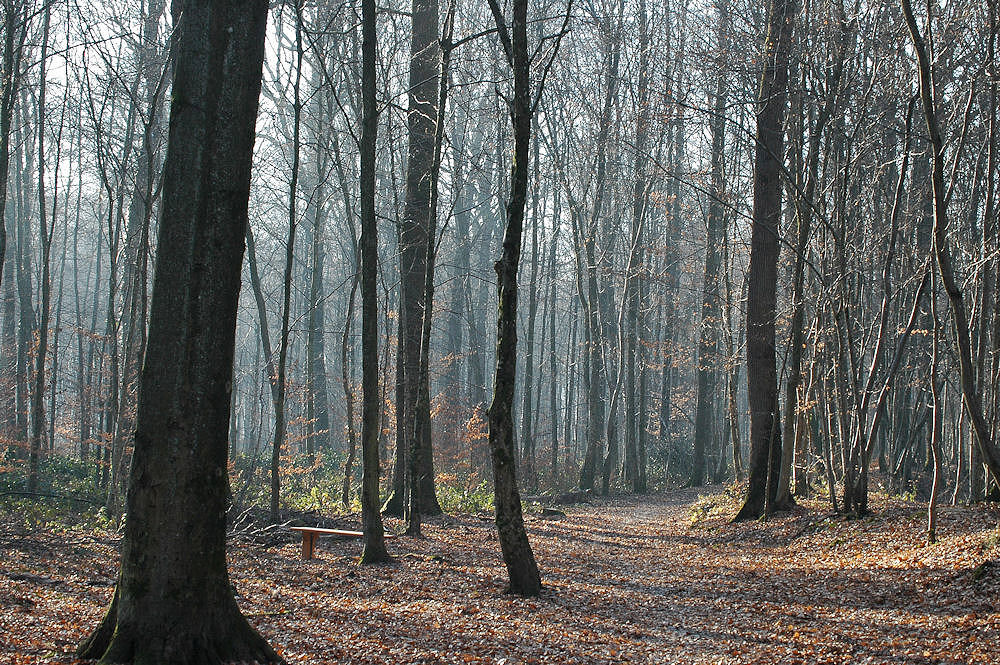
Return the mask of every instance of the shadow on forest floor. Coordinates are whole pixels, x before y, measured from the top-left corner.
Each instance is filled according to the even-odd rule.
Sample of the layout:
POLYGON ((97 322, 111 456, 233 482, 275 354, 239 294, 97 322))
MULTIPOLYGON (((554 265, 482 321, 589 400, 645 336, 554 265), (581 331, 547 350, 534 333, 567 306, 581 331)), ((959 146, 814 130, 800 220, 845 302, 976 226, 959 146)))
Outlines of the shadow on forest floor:
MULTIPOLYGON (((722 488, 694 488, 652 495, 595 498, 593 504, 563 507, 567 516, 551 520, 529 514, 526 522, 545 585, 541 597, 527 600, 502 594, 506 578, 492 524, 474 515, 447 516, 425 522, 423 540, 400 537, 390 542, 397 566, 360 568, 358 541, 320 541, 317 560, 302 561, 294 538, 282 538, 271 544, 240 538, 231 543, 230 571, 242 610, 290 662, 305 663, 923 663, 993 663, 1000 638, 1000 567, 987 563, 998 558, 997 508, 943 508, 939 520, 939 544, 924 545, 924 505, 877 496, 874 516, 848 521, 831 516, 819 499, 764 523, 729 524, 737 500, 722 488)), ((73 663, 72 647, 95 625, 111 595, 117 559, 115 535, 72 527, 65 530, 0 527, 0 663, 73 663)))

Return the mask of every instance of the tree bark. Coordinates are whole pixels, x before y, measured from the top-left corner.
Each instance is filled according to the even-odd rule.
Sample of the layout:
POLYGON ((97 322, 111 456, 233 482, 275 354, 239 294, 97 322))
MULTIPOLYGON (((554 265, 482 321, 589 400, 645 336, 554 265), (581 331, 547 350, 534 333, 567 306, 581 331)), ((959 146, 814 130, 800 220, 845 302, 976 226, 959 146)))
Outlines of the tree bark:
POLYGON ((102 663, 194 664, 255 661, 279 664, 282 660, 239 613, 226 568, 225 525, 229 488, 227 465, 230 401, 236 318, 247 215, 254 129, 263 60, 267 2, 176 1, 173 8, 178 39, 167 155, 164 169, 164 200, 153 289, 148 349, 140 381, 134 461, 130 473, 119 582, 108 613, 78 653, 82 658, 100 658, 102 663))
POLYGON ((288 236, 286 240, 281 327, 276 372, 276 392, 274 400, 275 420, 270 471, 271 488, 270 499, 270 520, 276 525, 279 521, 280 477, 280 456, 286 437, 287 424, 286 403, 287 380, 286 382, 292 285, 294 262, 294 250, 297 225, 297 198, 300 167, 301 117, 302 104, 300 92, 304 54, 302 16, 302 5, 296 0, 294 7, 295 15, 295 34, 296 62, 293 83, 292 159, 288 198, 288 236))
POLYGON ((430 448, 423 434, 425 425, 429 427, 429 408, 421 408, 421 391, 430 389, 420 383, 423 319, 430 314, 431 303, 425 302, 425 288, 428 252, 434 240, 427 225, 429 221, 435 126, 437 107, 439 51, 438 46, 438 0, 413 0, 411 8, 412 25, 409 82, 409 106, 407 114, 408 142, 405 204, 400 236, 400 275, 403 390, 403 409, 396 412, 403 418, 396 423, 404 433, 406 451, 411 454, 407 461, 407 489, 410 500, 407 509, 430 514, 441 513, 433 489, 433 462, 430 448))
POLYGON ((901 0, 904 15, 917 59, 919 89, 932 149, 931 180, 933 199, 933 245, 942 284, 950 302, 957 347, 960 373, 960 383, 964 401, 983 460, 995 482, 1000 484, 1000 450, 993 439, 984 415, 981 394, 978 389, 972 355, 969 321, 961 288, 955 277, 948 235, 947 196, 945 181, 944 145, 937 114, 931 65, 924 39, 919 30, 909 0, 901 0))
POLYGON ((0 280, 2 280, 7 248, 6 214, 7 190, 9 171, 9 154, 11 126, 20 78, 20 67, 23 48, 27 33, 27 5, 20 0, 4 0, 3 52, 0 73, 0 138, 0 280))
POLYGON ((362 483, 361 494, 364 541, 361 562, 367 564, 386 562, 389 558, 384 539, 384 530, 379 507, 379 471, 380 461, 378 449, 381 403, 378 382, 378 328, 377 282, 378 270, 377 225, 375 206, 375 157, 378 117, 376 97, 376 61, 377 45, 375 0, 362 0, 362 88, 363 114, 362 121, 360 198, 361 230, 362 350, 362 483))
POLYGON ((781 163, 784 157, 784 118, 787 95, 788 61, 795 14, 795 0, 770 0, 768 19, 768 32, 764 50, 764 63, 759 94, 755 152, 751 249, 748 276, 747 321, 747 375, 751 416, 750 435, 749 484, 745 501, 735 520, 758 519, 770 512, 774 503, 781 462, 781 439, 776 362, 775 331, 777 268, 781 211, 781 163))
POLYGON ((43 11, 41 51, 39 65, 39 82, 37 122, 39 233, 41 248, 41 272, 40 279, 39 328, 35 358, 34 382, 31 401, 32 409, 28 484, 28 492, 36 492, 38 487, 38 467, 44 432, 45 365, 48 345, 51 293, 50 257, 52 240, 52 229, 48 224, 46 212, 45 162, 44 143, 45 136, 46 62, 48 56, 51 10, 51 4, 46 3, 43 11))
POLYGON ((512 414, 515 386, 517 351, 517 276, 528 181, 529 147, 531 136, 530 61, 527 39, 527 0, 512 0, 512 23, 509 30, 497 0, 488 0, 513 74, 514 90, 509 105, 514 137, 514 149, 511 170, 511 192, 506 208, 506 226, 501 257, 494 265, 498 280, 498 308, 496 364, 493 399, 488 411, 489 437, 494 478, 495 517, 504 560, 510 580, 509 592, 525 596, 537 596, 541 589, 541 579, 524 526, 516 474, 513 419, 512 414))
MULTIPOLYGON (((692 486, 702 486, 705 475, 705 452, 715 436, 715 410, 719 347, 719 328, 721 321, 721 305, 719 275, 722 265, 721 256, 722 236, 725 232, 725 212, 723 206, 724 187, 725 113, 728 95, 724 69, 720 67, 716 85, 713 116, 709 124, 712 137, 711 162, 711 192, 708 210, 706 248, 701 318, 697 363, 697 395, 694 442, 694 458, 688 484, 692 486)), ((728 8, 726 0, 719 0, 717 4, 718 20, 717 30, 720 53, 727 54, 728 8)))

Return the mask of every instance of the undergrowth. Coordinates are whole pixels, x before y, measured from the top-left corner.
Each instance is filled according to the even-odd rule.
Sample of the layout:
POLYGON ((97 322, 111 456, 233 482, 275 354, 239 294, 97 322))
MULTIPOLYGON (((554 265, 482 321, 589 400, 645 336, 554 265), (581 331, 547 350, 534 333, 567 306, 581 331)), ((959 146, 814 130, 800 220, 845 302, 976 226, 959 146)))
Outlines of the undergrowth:
POLYGON ((734 482, 724 485, 724 492, 708 495, 700 495, 690 506, 688 513, 688 520, 691 527, 698 526, 710 519, 722 518, 727 521, 738 511, 741 499, 745 489, 745 483, 734 482))
POLYGON ((66 456, 55 455, 39 460, 37 489, 31 492, 27 490, 28 484, 27 463, 5 464, 0 471, 0 511, 8 524, 18 523, 28 528, 45 525, 70 525, 89 524, 108 526, 111 522, 104 509, 105 495, 100 489, 98 475, 93 464, 66 456))

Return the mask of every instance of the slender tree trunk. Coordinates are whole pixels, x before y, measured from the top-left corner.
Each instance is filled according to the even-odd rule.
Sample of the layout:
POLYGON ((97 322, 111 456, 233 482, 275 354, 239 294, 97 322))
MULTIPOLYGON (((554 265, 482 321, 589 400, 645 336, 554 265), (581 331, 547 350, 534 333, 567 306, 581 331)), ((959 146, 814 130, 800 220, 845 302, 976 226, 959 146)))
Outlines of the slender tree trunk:
POLYGON ((406 406, 405 395, 403 360, 403 330, 402 317, 397 318, 397 326, 395 364, 395 395, 396 417, 395 448, 393 464, 392 479, 390 493, 381 508, 381 513, 387 516, 402 517, 404 513, 406 477, 406 463, 407 455, 405 429, 406 419, 404 414, 406 406))
MULTIPOLYGON (((522 463, 521 476, 529 493, 537 492, 538 480, 535 458, 536 454, 535 433, 533 429, 533 413, 532 402, 535 386, 534 356, 535 352, 535 332, 538 304, 539 227, 541 223, 539 216, 539 201, 541 184, 539 176, 539 141, 535 140, 532 158, 534 169, 534 185, 532 189, 531 216, 532 246, 531 252, 530 275, 528 285, 528 307, 525 362, 523 378, 524 389, 521 410, 521 427, 522 463)), ((537 134, 537 123, 533 120, 533 128, 537 134)))
MULTIPOLYGON (((555 188, 555 198, 553 220, 553 227, 550 244, 549 264, 550 268, 549 281, 550 300, 549 309, 549 408, 551 425, 550 430, 551 444, 550 467, 551 484, 554 488, 558 485, 559 447, 559 423, 558 394, 559 390, 556 334, 557 254, 561 225, 561 208, 558 188, 555 188)), ((567 349, 568 357, 571 349, 567 349)))
POLYGON ((294 8, 295 14, 295 70, 293 82, 292 159, 288 200, 288 234, 286 245, 283 286, 282 316, 276 375, 276 395, 274 401, 275 421, 270 472, 270 519, 274 525, 280 521, 279 509, 280 489, 280 454, 286 438, 287 422, 286 408, 287 374, 287 360, 289 347, 291 298, 294 262, 294 250, 297 225, 297 200, 300 165, 301 125, 302 104, 300 91, 304 56, 302 14, 301 0, 296 0, 294 8))
POLYGON ((145 95, 146 112, 141 145, 136 164, 136 175, 128 211, 123 272, 123 310, 121 323, 123 352, 122 373, 112 440, 114 478, 108 496, 109 507, 117 509, 127 466, 125 454, 126 443, 133 435, 138 383, 146 337, 147 259, 157 165, 156 149, 162 135, 160 117, 161 96, 165 85, 165 63, 157 43, 159 21, 165 7, 164 0, 152 0, 143 19, 140 52, 139 75, 145 95))
POLYGON ((577 410, 576 397, 576 379, 579 372, 578 366, 581 361, 581 355, 579 351, 578 330, 580 317, 579 308, 579 299, 573 299, 573 307, 571 315, 571 326, 569 338, 569 346, 566 361, 566 370, 569 380, 565 395, 565 415, 563 439, 566 443, 566 456, 568 460, 572 451, 572 461, 576 461, 576 452, 579 447, 579 439, 576 435, 576 414, 577 410), (573 442, 573 448, 569 448, 571 442, 573 442))
POLYGON ((16 265, 14 252, 8 252, 0 268, 8 276, 2 285, 2 312, 3 316, 2 343, 0 347, 0 412, 4 421, 0 425, 0 435, 12 443, 17 438, 17 322, 16 265))
MULTIPOLYGON (((987 66, 990 73, 987 114, 988 120, 988 145, 987 172, 985 180, 986 198, 983 220, 984 241, 992 243, 993 248, 1000 246, 1000 226, 996 218, 996 211, 998 155, 1000 151, 1000 137, 997 126, 998 104, 998 77, 996 48, 998 31, 997 0, 988 0, 988 17, 987 66)), ((988 275, 984 275, 983 300, 990 305, 984 308, 980 355, 985 358, 991 355, 988 375, 984 365, 981 382, 989 380, 995 387, 1000 376, 1000 353, 997 348, 1000 344, 1000 308, 996 301, 1000 280, 998 276, 1000 261, 994 260, 985 267, 988 275)), ((986 497, 987 485, 981 451, 977 445, 971 445, 972 500, 979 500, 986 497)), ((987 401, 992 437, 997 437, 997 425, 1000 412, 997 396, 998 391, 994 390, 992 398, 987 401)))
MULTIPOLYGON (((607 186, 608 148, 612 128, 613 112, 617 91, 621 43, 616 37, 621 32, 605 24, 605 47, 604 96, 595 145, 596 154, 594 183, 595 189, 593 206, 588 217, 583 244, 585 254, 587 331, 590 371, 588 395, 588 429, 587 448, 579 482, 580 489, 592 489, 596 476, 603 475, 603 451, 602 441, 609 433, 614 433, 614 423, 605 421, 605 403, 610 389, 605 352, 605 330, 610 331, 610 304, 600 283, 597 247, 604 217, 605 194, 607 186)), ((618 28, 621 22, 622 3, 618 3, 618 28)), ((607 441, 609 456, 617 441, 607 441)))
POLYGON ((977 386, 971 347, 970 329, 961 287, 955 277, 947 231, 948 224, 945 176, 944 147, 937 114, 931 65, 924 39, 919 30, 909 0, 901 0, 903 11, 917 58, 919 89, 932 149, 932 185, 934 224, 933 229, 934 249, 942 285, 949 299, 957 344, 961 388, 965 404, 983 459, 995 482, 1000 483, 1000 453, 985 419, 981 394, 977 386))
MULTIPOLYGON (((740 435, 740 416, 737 402, 739 381, 739 366, 734 335, 746 328, 741 322, 737 325, 733 326, 733 298, 731 278, 732 267, 729 240, 729 228, 723 233, 723 274, 725 293, 725 338, 728 369, 727 376, 727 424, 733 448, 733 472, 736 480, 741 481, 743 472, 742 443, 740 435)), ((742 312, 742 308, 737 304, 737 310, 742 312)))
POLYGON ((781 463, 781 436, 778 403, 775 333, 777 266, 781 212, 781 162, 784 156, 784 118, 787 89, 789 50, 796 8, 794 0, 773 0, 769 3, 768 28, 759 96, 754 171, 753 215, 747 308, 747 369, 751 419, 750 481, 745 502, 735 520, 754 519, 768 514, 773 509, 781 463))
MULTIPOLYGON (((6 228, 6 210, 9 169, 9 156, 11 125, 19 87, 22 52, 27 33, 27 10, 29 6, 21 0, 3 0, 4 8, 3 43, 2 63, 0 63, 0 266, 6 266, 7 233, 6 228)), ((0 280, 4 277, 0 268, 0 280)))
MULTIPOLYGON (((882 272, 882 299, 878 326, 872 360, 857 409, 856 424, 845 468, 844 483, 845 487, 844 510, 860 514, 867 514, 867 467, 882 411, 898 365, 898 359, 905 348, 915 318, 911 315, 911 321, 897 346, 896 359, 889 369, 880 393, 871 429, 866 430, 868 423, 868 408, 876 377, 885 350, 890 311, 890 301, 892 294, 891 279, 902 200, 909 159, 913 103, 907 109, 902 161, 897 181, 889 223, 890 227, 888 245, 882 272)), ((924 288, 923 283, 918 289, 913 312, 915 316, 924 288)))
POLYGON ((512 0, 512 20, 509 31, 497 0, 488 0, 513 74, 514 84, 513 95, 509 103, 514 137, 510 196, 506 208, 506 222, 501 257, 494 265, 498 280, 497 356, 493 399, 488 411, 489 437, 494 478, 496 521, 502 551, 510 581, 509 592, 525 596, 537 596, 541 588, 541 579, 524 526, 516 474, 513 419, 512 414, 515 386, 517 351, 517 273, 521 249, 523 220, 526 201, 529 169, 529 149, 533 112, 531 99, 530 66, 527 37, 527 0, 512 0))
MULTIPOLYGON (((712 137, 711 164, 711 191, 708 210, 706 249, 700 331, 697 361, 697 396, 694 441, 694 458, 688 484, 692 486, 702 486, 705 476, 705 452, 715 436, 715 407, 719 349, 719 325, 721 321, 721 297, 719 283, 722 237, 725 232, 725 212, 722 204, 724 193, 725 110, 727 105, 728 93, 724 71, 720 65, 716 86, 713 116, 709 124, 712 137)), ((728 6, 726 0, 718 0, 716 4, 718 13, 718 37, 720 54, 728 53, 728 6)))
MULTIPOLYGON (((324 194, 325 164, 327 160, 319 147, 320 141, 317 137, 316 164, 316 182, 311 202, 313 212, 308 329, 307 334, 307 362, 309 401, 312 413, 311 424, 312 436, 308 439, 307 448, 310 457, 330 447, 331 429, 325 348, 326 315, 324 277, 326 251, 324 230, 325 216, 324 194)), ((354 440, 353 421, 348 420, 349 439, 354 440)), ((349 309, 353 306, 353 295, 357 285, 357 279, 352 284, 352 299, 349 309)), ((347 398, 349 402, 353 402, 353 393, 347 398)), ((349 322, 344 328, 349 328, 349 322)))
POLYGON ((360 201, 361 229, 362 349, 362 486, 361 495, 364 544, 361 562, 368 564, 389 561, 389 556, 385 546, 383 525, 379 511, 379 466, 378 441, 381 404, 378 383, 378 328, 377 280, 378 274, 377 222, 375 207, 375 156, 378 122, 376 64, 377 42, 375 0, 362 0, 362 87, 363 115, 362 120, 360 201))
POLYGON ((50 258, 53 228, 49 224, 46 212, 45 154, 46 80, 47 72, 46 68, 49 44, 51 4, 46 2, 43 10, 41 51, 39 65, 40 77, 38 97, 37 129, 38 171, 38 199, 39 235, 41 247, 39 325, 35 362, 34 383, 31 402, 32 408, 28 487, 28 492, 36 492, 38 487, 38 464, 44 436, 45 363, 48 349, 51 291, 50 258))
POLYGON ((848 30, 846 18, 841 17, 840 30, 841 42, 836 48, 834 68, 826 84, 827 96, 810 132, 806 162, 805 191, 795 202, 796 241, 793 274, 792 309, 789 336, 788 373, 785 389, 784 425, 781 469, 779 475, 775 508, 779 510, 787 509, 795 504, 791 490, 792 466, 799 408, 798 401, 802 378, 801 366, 804 337, 805 303, 805 271, 811 228, 815 194, 819 179, 820 146, 826 126, 837 105, 840 78, 842 74, 848 30))
POLYGON ((581 490, 593 489, 595 480, 599 473, 602 456, 602 440, 605 433, 605 379, 604 358, 601 348, 601 335, 599 293, 596 276, 596 260, 593 233, 587 230, 587 236, 584 240, 587 282, 586 295, 581 291, 580 298, 583 303, 586 322, 585 331, 585 346, 587 354, 587 374, 586 379, 587 406, 586 447, 578 483, 581 490))
POLYGON ((930 374, 932 398, 932 421, 930 445, 933 462, 933 476, 931 492, 927 509, 927 528, 926 537, 929 544, 936 543, 937 504, 943 481, 942 439, 942 421, 944 409, 940 395, 939 370, 939 350, 940 326, 937 309, 937 297, 936 288, 932 287, 930 295, 933 327, 932 336, 932 357, 930 374))
POLYGON ((644 264, 644 226, 649 198, 648 151, 651 110, 649 96, 649 74, 650 43, 646 0, 640 0, 638 7, 639 47, 638 80, 636 84, 637 112, 635 144, 634 179, 632 191, 630 255, 628 261, 627 288, 624 298, 628 311, 624 353, 626 370, 625 393, 625 436, 624 475, 627 486, 634 492, 641 492, 639 429, 645 428, 639 421, 642 413, 636 382, 636 373, 638 358, 639 332, 642 328, 640 303, 641 279, 645 277, 644 264))
POLYGON ((18 321, 16 367, 16 439, 26 444, 29 440, 29 398, 31 381, 30 350, 37 328, 37 320, 32 303, 32 289, 31 235, 29 223, 32 210, 28 199, 31 194, 26 175, 34 168, 29 136, 24 136, 29 125, 25 124, 22 130, 22 150, 25 154, 24 163, 17 159, 16 188, 18 193, 15 218, 17 226, 16 273, 18 304, 18 321))
POLYGON ((353 280, 348 301, 348 306, 341 346, 342 379, 344 387, 346 418, 345 428, 348 436, 348 446, 347 457, 344 463, 344 477, 342 487, 341 502, 346 509, 349 505, 353 467, 356 461, 357 447, 357 440, 354 423, 354 412, 355 394, 350 369, 349 340, 354 318, 355 296, 362 276, 358 269, 353 280))

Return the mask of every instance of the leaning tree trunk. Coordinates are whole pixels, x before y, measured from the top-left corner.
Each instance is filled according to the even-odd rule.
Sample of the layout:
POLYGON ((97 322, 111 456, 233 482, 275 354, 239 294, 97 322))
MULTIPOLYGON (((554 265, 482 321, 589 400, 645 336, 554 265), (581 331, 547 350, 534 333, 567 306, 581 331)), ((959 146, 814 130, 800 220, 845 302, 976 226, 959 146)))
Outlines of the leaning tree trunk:
POLYGON ((511 193, 506 208, 506 226, 501 257, 494 265, 498 280, 497 356, 493 400, 488 410, 489 438, 494 478, 496 521, 502 552, 510 580, 509 592, 526 596, 538 595, 541 588, 541 579, 524 526, 516 474, 512 409, 514 400, 517 353, 517 275, 527 189, 532 111, 530 97, 530 60, 527 44, 527 0, 513 0, 513 19, 509 33, 497 0, 489 1, 514 79, 514 91, 509 106, 514 135, 514 152, 511 170, 511 193))
POLYGON ((784 153, 784 115, 787 96, 788 61, 795 9, 795 0, 771 0, 768 33, 764 50, 764 63, 758 100, 759 110, 755 148, 753 214, 747 300, 747 358, 748 392, 751 413, 750 434, 749 485, 745 502, 735 519, 742 520, 761 517, 771 510, 775 497, 781 462, 781 436, 778 407, 775 334, 777 264, 779 249, 779 224, 781 217, 781 163, 784 153))
POLYGON ((924 39, 920 33, 909 0, 901 0, 905 18, 917 58, 919 89, 932 149, 933 245, 942 284, 950 302, 957 346, 960 374, 960 384, 965 404, 983 460, 995 482, 1000 485, 1000 449, 996 444, 984 415, 982 397, 976 384, 975 368, 973 363, 969 321, 960 284, 955 277, 947 231, 948 220, 947 213, 948 192, 945 182, 944 144, 937 115, 934 86, 931 65, 924 39))
POLYGON ((268 2, 188 0, 173 6, 178 43, 168 144, 163 181, 163 207, 154 280, 148 346, 140 382, 134 457, 130 474, 119 582, 106 617, 79 650, 79 656, 108 662, 174 665, 234 662, 283 662, 242 616, 234 598, 226 563, 226 512, 229 496, 227 465, 231 382, 255 122, 263 58, 268 2))

